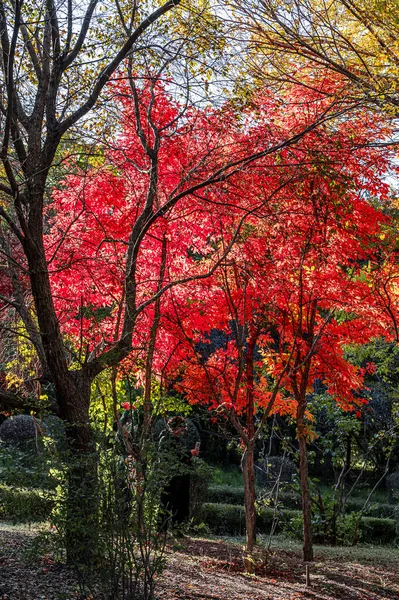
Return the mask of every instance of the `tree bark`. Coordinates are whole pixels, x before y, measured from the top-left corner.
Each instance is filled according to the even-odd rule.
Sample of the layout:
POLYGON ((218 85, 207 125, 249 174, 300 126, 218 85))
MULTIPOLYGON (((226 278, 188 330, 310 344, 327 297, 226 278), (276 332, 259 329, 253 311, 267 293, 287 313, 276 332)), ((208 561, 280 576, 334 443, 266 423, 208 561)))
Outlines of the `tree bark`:
MULTIPOLYGON (((69 564, 90 566, 97 554, 98 516, 98 459, 89 418, 90 392, 90 380, 81 376, 70 388, 69 402, 62 404, 63 410, 60 416, 65 421, 68 447, 66 480, 67 488, 67 500, 66 498, 64 529, 67 560, 69 564), (80 391, 79 398, 75 398, 76 389, 80 391)), ((64 394, 68 391, 64 384, 64 394)))
POLYGON ((244 502, 245 510, 246 532, 246 550, 249 555, 253 552, 256 541, 256 514, 255 503, 256 499, 254 467, 254 443, 252 439, 247 445, 244 452, 241 465, 242 469, 244 486, 244 502))
POLYGON ((69 370, 65 350, 53 301, 42 236, 39 223, 26 239, 25 250, 29 266, 31 286, 40 330, 43 347, 54 385, 60 417, 65 421, 68 447, 67 466, 67 497, 64 509, 64 530, 68 563, 90 565, 96 552, 97 514, 98 501, 96 492, 97 484, 97 462, 92 432, 89 421, 89 415, 91 379, 83 370, 77 371, 69 370))
POLYGON ((303 557, 305 562, 311 562, 314 560, 313 549, 313 540, 311 518, 311 503, 309 483, 308 470, 307 444, 306 442, 304 418, 305 404, 299 404, 297 414, 297 425, 300 460, 300 478, 302 501, 303 529, 303 557))

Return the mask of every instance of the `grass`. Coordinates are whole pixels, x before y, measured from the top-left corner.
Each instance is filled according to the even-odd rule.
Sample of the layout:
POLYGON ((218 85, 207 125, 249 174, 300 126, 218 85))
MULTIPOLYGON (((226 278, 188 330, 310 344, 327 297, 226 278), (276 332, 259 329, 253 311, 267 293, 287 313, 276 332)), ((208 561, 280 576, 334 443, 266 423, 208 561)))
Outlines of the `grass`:
MULTIPOLYGON (((351 563, 358 562, 364 564, 379 564, 394 565, 396 568, 399 561, 399 548, 396 546, 364 544, 359 544, 356 546, 331 546, 314 544, 315 560, 325 561, 334 560, 351 563)), ((291 552, 301 556, 302 550, 302 542, 282 534, 275 534, 272 538, 270 548, 271 552, 291 552)), ((224 537, 223 540, 229 542, 240 545, 245 545, 245 537, 224 537)), ((260 547, 268 546, 270 536, 258 535, 258 542, 260 547)))
POLYGON ((212 466, 212 480, 211 485, 227 485, 232 487, 243 488, 243 483, 242 474, 238 465, 232 465, 228 467, 212 466))

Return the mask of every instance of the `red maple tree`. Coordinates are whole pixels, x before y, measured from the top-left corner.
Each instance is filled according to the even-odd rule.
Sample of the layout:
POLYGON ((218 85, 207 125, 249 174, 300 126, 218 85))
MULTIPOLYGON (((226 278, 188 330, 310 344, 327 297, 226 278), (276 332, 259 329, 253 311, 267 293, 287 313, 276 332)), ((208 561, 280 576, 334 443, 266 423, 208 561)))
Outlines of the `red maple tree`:
POLYGON ((365 192, 386 202, 389 189, 383 179, 387 157, 367 147, 360 148, 370 137, 370 125, 364 117, 344 123, 333 131, 327 127, 307 136, 297 147, 282 152, 279 158, 283 166, 279 181, 284 183, 270 204, 268 218, 250 218, 243 234, 223 266, 203 288, 193 289, 189 308, 174 302, 174 315, 182 346, 180 358, 184 365, 175 366, 180 379, 177 387, 193 403, 204 403, 226 415, 239 434, 243 447, 242 465, 244 481, 248 551, 252 551, 256 533, 255 524, 254 448, 263 420, 273 413, 289 414, 296 420, 299 446, 304 526, 304 554, 306 561, 313 558, 306 447, 309 428, 307 421, 307 400, 315 380, 323 382, 329 392, 344 409, 352 410, 366 401, 361 395, 364 373, 344 359, 344 344, 365 342, 385 329, 380 309, 375 301, 363 268, 366 261, 375 259, 382 226, 386 226, 387 218, 367 201, 365 192), (212 329, 225 332, 223 345, 208 352, 198 343, 211 340, 212 329))

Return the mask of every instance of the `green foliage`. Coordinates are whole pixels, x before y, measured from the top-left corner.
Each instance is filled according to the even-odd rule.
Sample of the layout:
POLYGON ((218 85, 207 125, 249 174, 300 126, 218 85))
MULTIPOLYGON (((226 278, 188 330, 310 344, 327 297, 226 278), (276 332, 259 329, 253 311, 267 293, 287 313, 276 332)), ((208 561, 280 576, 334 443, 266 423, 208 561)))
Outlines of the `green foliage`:
MULTIPOLYGON (((314 418, 316 424, 315 429, 318 436, 317 443, 324 453, 328 453, 332 456, 334 465, 339 468, 343 464, 344 460, 348 436, 358 435, 361 429, 361 421, 352 413, 343 410, 329 394, 325 393, 312 394, 308 407, 314 418)), ((312 457, 312 452, 310 449, 309 457, 310 461, 312 457)))
MULTIPOLYGON (((110 369, 102 371, 92 382, 91 389, 90 418, 93 424, 103 431, 103 433, 112 431, 114 416, 113 398, 112 389, 112 375, 110 369)), ((130 399, 126 397, 126 390, 124 381, 116 379, 115 384, 116 399, 118 403, 117 409, 119 413, 121 403, 130 399)))
MULTIPOLYGON (((207 492, 207 501, 211 503, 218 503, 244 505, 244 492, 243 487, 234 487, 227 485, 210 486, 207 492)), ((301 496, 294 491, 285 490, 279 492, 277 500, 278 504, 286 509, 299 509, 301 506, 301 496)), ((262 505, 269 507, 274 505, 276 499, 270 496, 261 489, 257 493, 258 498, 258 502, 262 505)))
MULTIPOLYGON (((132 413, 137 413, 137 418, 141 418, 144 404, 143 389, 136 386, 136 381, 130 376, 126 375, 122 378, 117 376, 115 380, 115 387, 113 392, 112 373, 110 369, 106 369, 97 376, 93 382, 91 388, 90 417, 95 427, 103 432, 111 432, 114 419, 114 398, 116 403, 116 410, 119 414, 122 405, 126 403, 132 407, 132 413)), ((151 413, 154 418, 170 414, 177 414, 187 417, 192 411, 191 405, 179 396, 165 393, 157 380, 153 379, 151 383, 151 413)))
POLYGON ((13 444, 0 442, 0 476, 2 483, 10 486, 32 488, 40 488, 50 490, 54 489, 57 484, 55 476, 60 468, 60 463, 57 448, 57 442, 49 435, 43 435, 39 440, 31 439, 25 440, 21 448, 21 444, 13 444))
POLYGON ((395 500, 398 501, 399 499, 399 470, 397 470, 392 473, 386 478, 386 484, 388 491, 389 497, 391 500, 395 500))
MULTIPOLYGON (((352 515, 340 516, 338 517, 336 522, 335 537, 335 544, 342 545, 353 545, 357 532, 358 514, 350 514, 352 515)), ((331 532, 323 521, 316 517, 317 518, 312 519, 312 526, 314 541, 321 544, 328 543, 331 532)), ((289 523, 289 527, 285 528, 288 533, 300 541, 303 537, 303 526, 302 515, 298 514, 291 518, 289 523)))
MULTIPOLYGON (((396 521, 393 519, 369 517, 362 517, 357 513, 352 513, 347 515, 342 515, 337 518, 336 529, 336 544, 345 546, 352 545, 360 541, 367 543, 389 544, 393 543, 396 537, 396 521)), ((291 519, 289 525, 286 531, 297 539, 302 539, 302 517, 299 515, 291 519)), ((312 522, 314 538, 317 543, 325 543, 326 539, 324 525, 320 520, 314 519, 312 522)))
POLYGON ((355 344, 346 346, 345 351, 345 357, 353 363, 360 366, 364 366, 368 363, 374 363, 377 369, 376 374, 387 383, 396 386, 399 381, 399 348, 397 344, 387 342, 382 338, 378 338, 366 344, 355 344))
MULTIPOLYGON (((185 417, 189 416, 192 412, 192 407, 186 400, 176 393, 167 393, 156 379, 153 379, 151 383, 151 412, 154 417, 163 416, 167 413, 171 415, 176 414, 185 417)), ((137 397, 136 406, 142 406, 143 402, 142 396, 142 392, 140 392, 140 397, 137 397)))
POLYGON ((228 469, 217 466, 213 466, 212 481, 215 485, 220 486, 225 486, 242 487, 243 483, 241 469, 237 466, 230 466, 228 469))
MULTIPOLYGON (((14 390, 22 390, 31 393, 31 389, 26 390, 25 385, 27 381, 31 380, 37 376, 37 355, 34 347, 32 343, 29 339, 29 335, 22 321, 18 320, 13 327, 15 335, 15 344, 7 344, 5 348, 6 354, 4 364, 4 370, 6 374, 5 382, 7 387, 14 390)), ((39 398, 45 404, 48 397, 44 395, 39 398)))
POLYGON ((212 471, 208 464, 200 458, 196 457, 193 457, 191 466, 190 479, 190 518, 194 519, 200 515, 202 505, 208 499, 208 483, 210 480, 212 471))
MULTIPOLYGON (((367 516, 381 518, 393 518, 395 510, 395 506, 391 504, 387 503, 372 502, 365 508, 364 513, 367 516)), ((349 498, 345 503, 345 513, 359 512, 364 510, 364 500, 357 498, 349 498)))
MULTIPOLYGON (((229 504, 213 503, 207 503, 202 506, 201 516, 202 520, 209 528, 212 533, 219 535, 227 535, 240 536, 245 534, 245 514, 243 506, 229 504)), ((274 525, 277 531, 282 529, 289 525, 291 520, 299 515, 299 511, 293 511, 285 510, 276 512, 270 508, 260 508, 257 512, 257 526, 259 533, 269 534, 274 525)))
POLYGON ((205 503, 202 508, 201 514, 201 518, 203 521, 209 528, 212 533, 219 535, 228 535, 241 536, 245 534, 245 518, 244 507, 230 504, 225 504, 205 503))
POLYGON ((279 492, 278 499, 282 506, 288 509, 296 510, 301 508, 301 495, 293 491, 288 490, 284 490, 279 492))
POLYGON ((273 484, 278 480, 282 482, 290 482, 297 472, 297 469, 295 465, 289 458, 278 456, 270 456, 259 461, 256 466, 256 481, 259 486, 268 487, 273 484))
POLYGON ((96 434, 97 452, 81 456, 67 454, 64 458, 66 468, 60 475, 58 493, 51 516, 51 522, 54 533, 48 539, 49 546, 54 549, 72 565, 81 587, 82 594, 95 594, 98 589, 108 598, 128 600, 138 597, 149 600, 154 597, 154 578, 163 568, 166 533, 162 525, 168 517, 161 507, 161 493, 174 472, 175 466, 174 458, 163 450, 160 454, 155 443, 147 442, 144 453, 134 458, 125 454, 117 436, 96 434), (76 485, 83 480, 85 484, 76 485))
POLYGON ((31 489, 12 487, 2 484, 0 487, 0 518, 10 520, 14 522, 25 522, 29 523, 36 522, 47 521, 54 506, 54 498, 45 491, 37 489, 31 489))
POLYGON ((370 543, 375 543, 388 544, 394 542, 396 535, 396 523, 395 519, 367 517, 362 517, 360 527, 362 536, 361 537, 362 541, 370 543))
POLYGON ((211 503, 232 504, 244 506, 244 491, 242 487, 238 488, 227 485, 211 486, 207 492, 207 501, 211 503))

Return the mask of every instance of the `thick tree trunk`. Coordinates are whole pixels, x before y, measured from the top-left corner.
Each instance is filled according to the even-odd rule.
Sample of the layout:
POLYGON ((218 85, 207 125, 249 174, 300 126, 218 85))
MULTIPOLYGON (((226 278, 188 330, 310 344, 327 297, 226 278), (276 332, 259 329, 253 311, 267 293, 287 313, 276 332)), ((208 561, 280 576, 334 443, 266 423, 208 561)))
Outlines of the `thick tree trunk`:
POLYGON ((242 459, 242 468, 244 487, 244 499, 246 528, 246 550, 248 554, 252 553, 256 542, 256 514, 255 503, 256 499, 254 467, 254 444, 252 440, 246 447, 242 459))
MULTIPOLYGON (((73 395, 70 396, 71 402, 63 403, 64 412, 60 415, 65 421, 68 447, 66 483, 67 487, 64 528, 67 560, 70 564, 88 566, 92 564, 97 552, 98 518, 98 476, 97 471, 98 459, 89 419, 90 387, 90 381, 86 380, 76 387, 81 391, 76 403, 72 401, 73 395)), ((71 386, 71 395, 74 390, 71 386)))
POLYGON ((305 561, 309 562, 313 561, 313 541, 311 519, 311 503, 309 483, 308 468, 307 446, 305 433, 304 414, 304 407, 298 407, 297 418, 297 426, 299 447, 300 459, 300 477, 302 501, 303 527, 303 556, 305 561))
POLYGON ((67 495, 65 509, 65 519, 63 524, 67 557, 67 562, 72 565, 83 565, 88 566, 92 565, 97 554, 98 540, 98 477, 97 470, 98 462, 96 454, 93 448, 87 452, 78 451, 72 446, 69 453, 66 482, 67 486, 67 495))

